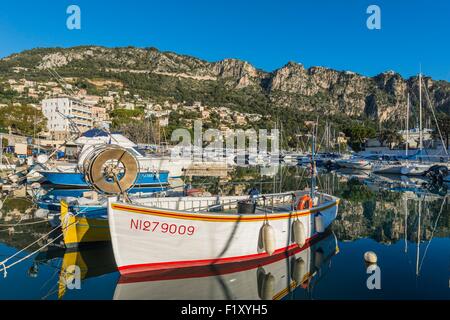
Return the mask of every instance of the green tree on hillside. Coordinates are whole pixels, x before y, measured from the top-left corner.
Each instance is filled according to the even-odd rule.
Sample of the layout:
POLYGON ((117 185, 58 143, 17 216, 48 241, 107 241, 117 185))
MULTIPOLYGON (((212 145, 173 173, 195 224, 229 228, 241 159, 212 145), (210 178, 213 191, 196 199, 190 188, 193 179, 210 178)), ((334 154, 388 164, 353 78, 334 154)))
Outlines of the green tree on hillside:
POLYGON ((376 130, 372 127, 365 123, 353 123, 344 128, 344 132, 347 137, 349 137, 349 143, 352 149, 356 151, 362 150, 363 145, 366 140, 370 138, 374 138, 376 135, 376 130))
POLYGON ((379 138, 381 142, 385 145, 387 145, 391 148, 395 145, 397 145, 403 142, 403 138, 401 134, 399 134, 396 130, 390 129, 385 129, 379 134, 379 138))
POLYGON ((17 106, 10 105, 5 107, 0 110, 0 126, 5 130, 11 129, 11 131, 22 135, 31 136, 35 133, 37 134, 45 129, 47 120, 44 116, 41 111, 33 107, 27 105, 23 105, 17 106))

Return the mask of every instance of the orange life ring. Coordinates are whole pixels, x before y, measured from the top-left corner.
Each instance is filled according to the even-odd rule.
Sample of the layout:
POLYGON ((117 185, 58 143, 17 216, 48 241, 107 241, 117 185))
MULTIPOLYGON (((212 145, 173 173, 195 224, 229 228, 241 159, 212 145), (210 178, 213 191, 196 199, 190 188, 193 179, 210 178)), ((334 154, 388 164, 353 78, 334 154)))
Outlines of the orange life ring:
POLYGON ((303 210, 306 208, 312 209, 312 199, 309 195, 305 195, 300 198, 300 199, 297 206, 297 210, 303 210))

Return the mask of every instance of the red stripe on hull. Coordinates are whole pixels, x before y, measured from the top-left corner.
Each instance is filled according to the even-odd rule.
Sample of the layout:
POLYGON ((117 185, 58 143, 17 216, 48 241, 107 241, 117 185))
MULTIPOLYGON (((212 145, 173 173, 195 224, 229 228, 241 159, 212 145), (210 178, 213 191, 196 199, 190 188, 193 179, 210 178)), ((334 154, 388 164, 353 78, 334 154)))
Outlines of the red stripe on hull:
POLYGON ((130 283, 148 281, 177 279, 195 277, 204 277, 219 274, 225 274, 235 272, 243 271, 275 262, 295 254, 308 248, 313 244, 331 234, 328 232, 321 234, 317 234, 307 240, 304 246, 300 248, 295 244, 277 250, 270 256, 266 253, 255 254, 242 256, 212 259, 155 263, 132 265, 118 267, 121 274, 120 283, 130 283))

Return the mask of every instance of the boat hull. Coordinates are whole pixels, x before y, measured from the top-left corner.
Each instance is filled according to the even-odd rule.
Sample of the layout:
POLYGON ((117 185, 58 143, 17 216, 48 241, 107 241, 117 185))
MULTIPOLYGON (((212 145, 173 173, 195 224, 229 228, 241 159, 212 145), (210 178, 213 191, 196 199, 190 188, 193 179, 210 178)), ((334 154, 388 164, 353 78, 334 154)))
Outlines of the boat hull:
POLYGON ((353 161, 339 160, 341 161, 336 161, 336 163, 339 167, 344 168, 358 170, 370 170, 372 169, 372 165, 370 162, 366 161, 353 161))
POLYGON ((106 218, 81 216, 77 216, 70 213, 68 205, 65 201, 61 201, 61 227, 63 234, 63 239, 66 247, 69 248, 79 247, 80 245, 84 245, 92 243, 106 242, 110 242, 110 235, 108 221, 106 218))
MULTIPOLYGON (((45 171, 41 171, 41 173, 48 182, 54 185, 76 187, 88 187, 89 185, 86 181, 84 175, 79 172, 61 172, 45 171)), ((152 186, 159 186, 164 185, 168 183, 168 171, 163 171, 158 173, 150 172, 139 172, 135 185, 135 187, 152 186)))
POLYGON ((275 237, 273 254, 279 254, 298 247, 293 239, 292 226, 294 220, 298 218, 304 226, 307 241, 319 233, 317 223, 319 218, 323 227, 327 228, 336 217, 339 199, 335 199, 315 208, 299 211, 271 214, 267 216, 258 214, 224 214, 197 213, 182 211, 160 209, 148 207, 117 203, 110 199, 108 206, 108 218, 110 225, 111 237, 116 263, 122 275, 145 272, 155 270, 212 265, 219 265, 252 260, 270 256, 263 247, 262 232, 263 226, 266 220, 274 230, 275 237))
POLYGON ((413 165, 409 165, 402 167, 401 172, 402 175, 415 176, 419 176, 424 175, 431 166, 432 165, 420 164, 411 164, 413 165))
POLYGON ((298 248, 288 252, 252 261, 248 263, 235 263, 228 266, 210 266, 185 269, 177 269, 152 272, 142 275, 121 276, 116 287, 114 295, 114 300, 170 300, 174 299, 205 300, 237 300, 282 299, 298 287, 306 289, 314 277, 319 277, 327 272, 322 272, 327 266, 331 258, 339 252, 337 240, 333 233, 326 233, 316 237, 302 248, 298 248))
POLYGON ((387 174, 402 174, 403 165, 380 165, 378 166, 373 166, 373 171, 374 173, 387 174))

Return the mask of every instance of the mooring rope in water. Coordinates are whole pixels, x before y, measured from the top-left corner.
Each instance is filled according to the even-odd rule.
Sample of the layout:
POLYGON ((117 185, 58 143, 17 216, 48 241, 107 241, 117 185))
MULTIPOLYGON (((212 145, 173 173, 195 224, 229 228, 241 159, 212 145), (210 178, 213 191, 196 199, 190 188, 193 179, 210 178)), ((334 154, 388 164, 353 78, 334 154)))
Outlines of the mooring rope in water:
MULTIPOLYGON (((73 225, 78 224, 78 220, 70 224, 67 224, 67 220, 69 217, 69 213, 65 217, 66 227, 62 228, 62 233, 53 239, 43 246, 34 251, 26 256, 14 262, 9 265, 6 265, 6 261, 7 262, 29 248, 50 235, 51 233, 55 231, 63 225, 63 221, 56 227, 24 248, 18 251, 9 257, 0 262, 0 266, 3 266, 3 269, 0 269, 1 273, 3 270, 4 278, 6 278, 7 274, 7 269, 8 269, 21 262, 26 260, 32 256, 56 241, 57 240, 64 235, 64 231, 73 225)), ((77 213, 73 215, 74 217, 84 212, 84 208, 77 213)))

